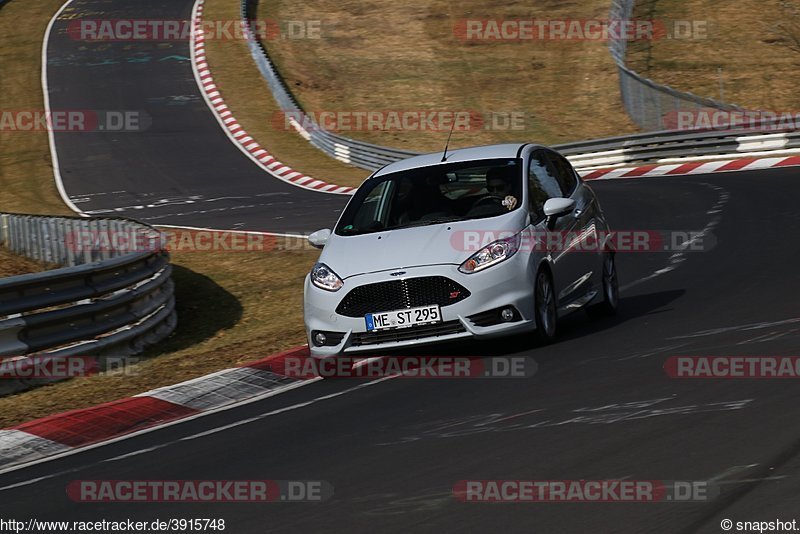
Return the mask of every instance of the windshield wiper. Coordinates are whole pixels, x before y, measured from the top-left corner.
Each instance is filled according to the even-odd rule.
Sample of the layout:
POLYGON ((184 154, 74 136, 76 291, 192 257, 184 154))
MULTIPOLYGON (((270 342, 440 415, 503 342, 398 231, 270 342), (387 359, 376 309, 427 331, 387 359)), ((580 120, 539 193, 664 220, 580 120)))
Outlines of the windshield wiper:
POLYGON ((404 228, 422 226, 445 223, 450 222, 454 222, 468 220, 466 217, 442 217, 440 218, 430 219, 417 221, 413 223, 401 226, 395 228, 404 228))

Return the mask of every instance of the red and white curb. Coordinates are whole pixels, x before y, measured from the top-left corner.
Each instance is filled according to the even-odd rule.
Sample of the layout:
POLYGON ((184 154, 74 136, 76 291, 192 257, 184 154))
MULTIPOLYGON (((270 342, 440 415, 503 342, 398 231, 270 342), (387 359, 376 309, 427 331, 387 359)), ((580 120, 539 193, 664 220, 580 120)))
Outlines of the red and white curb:
POLYGON ((717 161, 650 165, 631 167, 621 167, 601 169, 586 171, 578 171, 584 180, 607 179, 614 179, 663 176, 674 175, 690 175, 723 172, 745 171, 766 169, 800 165, 800 156, 785 157, 741 158, 717 161))
POLYGON ((352 194, 356 188, 333 184, 307 176, 291 168, 287 165, 277 160, 245 131, 230 111, 214 81, 205 53, 205 37, 202 22, 204 0, 197 0, 193 9, 192 19, 195 23, 190 42, 191 61, 196 80, 209 107, 232 142, 260 167, 274 177, 296 186, 311 190, 339 194, 352 194))
MULTIPOLYGON (((194 6, 192 18, 196 22, 190 45, 192 64, 197 82, 207 103, 225 132, 239 149, 271 175, 288 183, 311 190, 342 194, 352 194, 356 188, 336 185, 310 177, 292 169, 287 165, 277 160, 242 128, 228 107, 215 83, 205 55, 205 39, 202 23, 204 0, 197 0, 194 6)), ((786 157, 748 157, 714 161, 647 165, 631 167, 615 167, 587 170, 577 170, 584 180, 648 177, 755 170, 778 167, 800 165, 800 155, 786 157)))
POLYGON ((229 406, 278 394, 321 379, 312 373, 302 378, 287 377, 283 372, 287 358, 296 363, 310 357, 307 345, 270 356, 243 366, 224 370, 174 385, 155 389, 138 395, 90 407, 52 415, 0 430, 0 473, 55 456, 64 455, 77 449, 84 448, 202 414, 221 410, 229 406))

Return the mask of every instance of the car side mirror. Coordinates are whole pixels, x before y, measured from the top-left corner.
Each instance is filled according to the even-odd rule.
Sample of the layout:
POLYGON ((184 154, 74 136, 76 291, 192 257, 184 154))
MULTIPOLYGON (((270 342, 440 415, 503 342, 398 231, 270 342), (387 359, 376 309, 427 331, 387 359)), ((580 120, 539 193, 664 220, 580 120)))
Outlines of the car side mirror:
POLYGON ((322 249, 325 245, 330 237, 331 233, 331 230, 326 228, 316 231, 309 235, 307 239, 312 246, 322 249))
POLYGON ((551 198, 546 201, 543 208, 544 213, 546 217, 551 218, 549 217, 555 218, 563 215, 573 210, 576 204, 575 200, 567 198, 551 198))
POLYGON ((546 201, 543 207, 543 210, 546 217, 546 224, 548 228, 552 229, 554 223, 557 218, 566 214, 573 210, 576 203, 574 200, 567 198, 551 198, 546 201))

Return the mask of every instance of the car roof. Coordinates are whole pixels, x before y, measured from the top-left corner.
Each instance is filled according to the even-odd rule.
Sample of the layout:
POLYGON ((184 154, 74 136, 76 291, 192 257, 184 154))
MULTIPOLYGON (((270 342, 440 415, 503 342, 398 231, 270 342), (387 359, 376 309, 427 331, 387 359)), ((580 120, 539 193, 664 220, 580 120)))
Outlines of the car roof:
POLYGON ((375 176, 381 176, 390 173, 411 169, 448 163, 488 159, 517 158, 522 148, 532 143, 507 143, 503 144, 488 145, 455 149, 448 149, 446 161, 442 162, 443 150, 436 152, 412 157, 394 162, 384 167, 375 173, 375 176))

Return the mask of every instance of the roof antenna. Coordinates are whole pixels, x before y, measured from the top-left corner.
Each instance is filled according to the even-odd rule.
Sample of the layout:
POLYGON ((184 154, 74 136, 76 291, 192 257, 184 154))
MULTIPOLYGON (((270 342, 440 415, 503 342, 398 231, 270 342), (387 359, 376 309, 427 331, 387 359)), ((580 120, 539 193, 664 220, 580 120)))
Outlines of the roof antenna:
POLYGON ((449 144, 455 125, 455 119, 454 119, 447 139, 442 158, 440 162, 445 162, 446 160, 447 154, 447 150, 449 146, 449 144))

